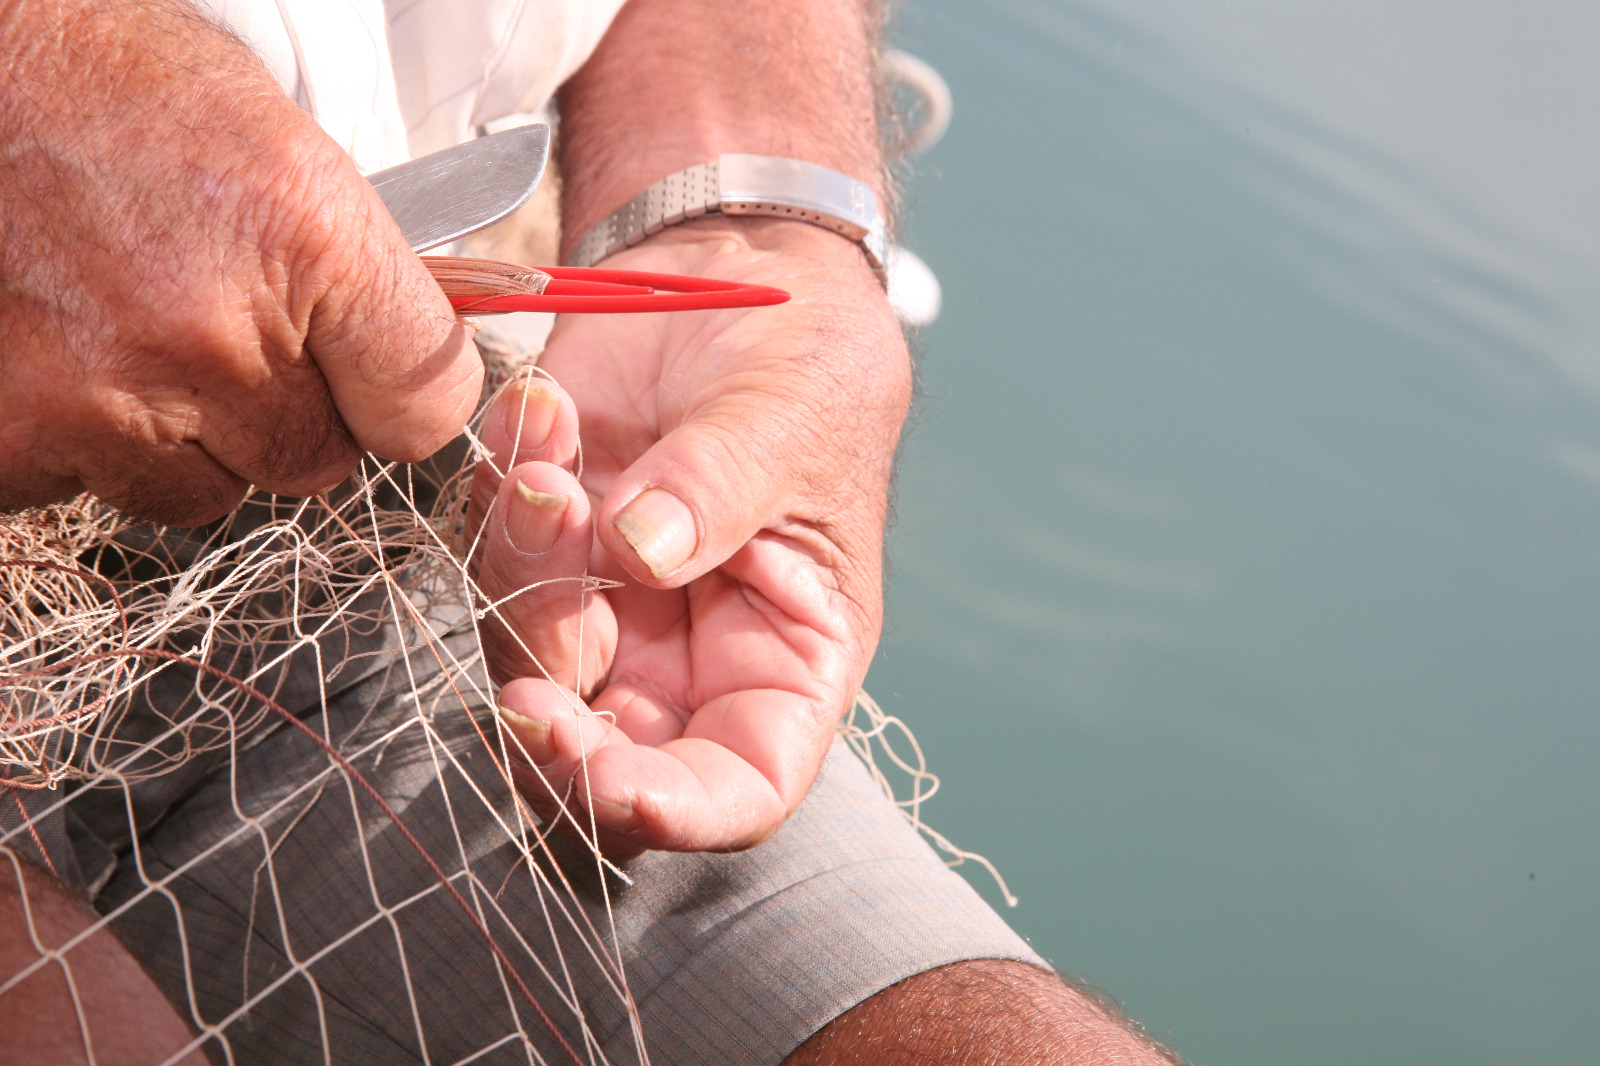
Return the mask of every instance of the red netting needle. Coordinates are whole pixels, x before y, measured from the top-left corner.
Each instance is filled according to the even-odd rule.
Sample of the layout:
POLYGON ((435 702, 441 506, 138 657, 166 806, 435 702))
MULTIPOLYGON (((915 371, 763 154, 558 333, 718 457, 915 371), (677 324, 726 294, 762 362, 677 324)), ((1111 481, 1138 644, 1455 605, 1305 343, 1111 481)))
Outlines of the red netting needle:
POLYGON ((443 263, 443 257, 425 257, 458 313, 487 314, 526 311, 569 313, 626 313, 754 307, 782 303, 791 298, 786 291, 772 287, 669 274, 599 268, 553 267, 529 268, 458 259, 443 263), (537 291, 525 291, 533 286, 516 284, 538 274, 549 275, 537 291), (495 277, 477 285, 465 276, 482 271, 495 277), (511 271, 523 272, 513 278, 511 271))

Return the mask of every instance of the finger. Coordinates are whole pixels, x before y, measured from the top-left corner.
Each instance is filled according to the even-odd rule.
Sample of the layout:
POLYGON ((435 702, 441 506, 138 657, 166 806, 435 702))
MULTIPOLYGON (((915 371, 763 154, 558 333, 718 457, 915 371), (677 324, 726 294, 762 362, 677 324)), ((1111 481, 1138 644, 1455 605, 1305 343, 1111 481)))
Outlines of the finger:
MULTIPOLYGON (((592 702, 593 711, 611 719, 634 743, 658 747, 683 736, 689 715, 660 701, 651 693, 629 682, 612 679, 592 702)), ((623 609, 613 600, 613 610, 623 609)))
POLYGON ((716 567, 782 511, 791 494, 791 467, 810 451, 791 430, 798 412, 774 409, 743 396, 733 396, 703 410, 658 441, 611 486, 600 510, 600 542, 638 580, 656 588, 678 587, 716 567))
POLYGON ((473 329, 457 320, 446 297, 408 246, 376 193, 349 165, 335 177, 319 221, 325 232, 312 267, 315 288, 322 293, 310 314, 305 346, 321 371, 345 424, 361 447, 387 459, 414 463, 432 454, 459 433, 478 404, 484 367, 472 341, 473 329))
POLYGON ((179 526, 199 526, 222 517, 234 509, 249 491, 249 484, 215 461, 200 445, 190 440, 135 445, 103 462, 90 464, 87 472, 80 475, 85 489, 106 503, 139 518, 156 523, 179 526))
POLYGON ((813 700, 785 690, 752 689, 721 696, 694 712, 682 738, 656 748, 641 747, 597 753, 588 766, 588 794, 606 804, 594 806, 598 816, 621 809, 630 813, 604 824, 647 848, 671 850, 733 850, 751 847, 769 838, 802 801, 826 754, 833 730, 817 727, 822 716, 813 700))
POLYGON ((480 440, 493 457, 493 469, 503 471, 527 461, 540 461, 570 468, 578 449, 579 424, 575 406, 569 395, 555 381, 539 376, 518 376, 501 390, 483 424, 480 440))
POLYGON ((551 724, 532 727, 529 737, 548 738, 542 775, 556 790, 568 790, 601 827, 649 849, 680 851, 741 850, 766 841, 804 798, 831 741, 831 730, 817 730, 815 704, 798 694, 773 690, 746 690, 711 702, 696 713, 683 737, 657 747, 639 743, 619 727, 604 734, 603 742, 580 748, 579 737, 593 738, 563 717, 570 713, 547 692, 502 691, 502 703, 527 719, 551 724))
POLYGON ((574 781, 574 792, 597 824, 648 849, 678 851, 732 851, 750 848, 768 839, 781 826, 789 811, 771 784, 749 764, 714 742, 685 738, 658 748, 639 745, 612 745, 599 750, 587 760, 583 779, 574 781))
POLYGON ((311 496, 332 489, 350 475, 363 453, 341 418, 328 387, 314 364, 302 363, 284 369, 248 393, 235 393, 227 402, 206 404, 199 440, 209 454, 223 466, 260 489, 291 496, 311 496))
POLYGON ((578 421, 573 401, 556 383, 542 377, 518 377, 502 388, 485 415, 479 438, 491 458, 479 461, 475 467, 466 528, 475 536, 489 507, 499 489, 504 472, 525 462, 540 461, 570 468, 578 448, 578 421))
POLYGON ((81 481, 75 477, 58 475, 24 467, 18 468, 22 464, 11 463, 0 466, 0 515, 70 499, 85 491, 81 481))
POLYGON ((552 796, 587 810, 597 826, 643 847, 674 852, 702 852, 753 847, 772 835, 803 800, 833 737, 814 699, 783 690, 744 690, 712 700, 694 714, 686 729, 642 692, 613 684, 598 698, 591 713, 567 689, 529 678, 501 689, 502 719, 518 734, 529 762, 517 785, 543 815, 552 816, 552 796), (655 746, 646 738, 652 729, 674 738, 655 746), (608 708, 617 712, 615 726, 608 719, 608 708))
POLYGON ((585 838, 597 827, 578 800, 580 793, 574 783, 587 778, 587 764, 596 752, 609 745, 632 745, 632 741, 605 717, 591 713, 571 690, 545 680, 526 678, 511 682, 498 695, 500 725, 506 738, 510 772, 518 790, 540 816, 553 824, 576 827, 585 838))
POLYGON ((504 480, 485 518, 478 554, 478 586, 491 611, 484 624, 483 639, 486 662, 493 678, 502 683, 520 677, 549 678, 583 692, 591 691, 609 669, 616 644, 616 621, 604 597, 587 592, 586 568, 592 541, 591 507, 574 475, 549 463, 533 462, 515 467, 504 480))
POLYGON ((716 355, 707 381, 701 367, 696 388, 670 378, 661 381, 660 438, 608 487, 598 522, 598 539, 638 581, 655 588, 677 587, 712 570, 764 527, 810 528, 815 551, 876 563, 892 458, 909 397, 909 363, 903 338, 882 299, 811 306, 813 296, 798 295, 786 318, 767 309, 751 311, 713 331, 668 334, 669 347, 716 355))

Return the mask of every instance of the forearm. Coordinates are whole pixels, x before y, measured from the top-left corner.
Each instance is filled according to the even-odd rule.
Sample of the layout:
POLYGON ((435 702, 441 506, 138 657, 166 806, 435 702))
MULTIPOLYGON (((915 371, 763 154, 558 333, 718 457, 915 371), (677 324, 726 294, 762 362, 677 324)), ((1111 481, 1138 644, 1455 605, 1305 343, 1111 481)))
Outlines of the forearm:
MULTIPOLYGON (((0 994, 0 1058, 7 1062, 72 1062, 81 1060, 135 1064, 162 1062, 190 1042, 190 1033, 171 1006, 120 944, 103 928, 83 937, 98 919, 44 873, 0 849, 0 987, 27 969, 31 973, 0 994), (40 948, 57 949, 82 936, 61 958, 40 963, 40 948)), ((204 1056, 193 1050, 181 1060, 187 1066, 203 1066, 204 1056)))
POLYGON ((1023 963, 1003 960, 973 960, 925 972, 894 985, 851 1009, 818 1032, 787 1059, 784 1066, 845 1066, 869 1063, 880 1066, 1176 1066, 1178 1057, 1121 1016, 1116 1008, 1070 986, 1055 975, 1023 963))
POLYGON ((882 159, 877 129, 874 69, 880 14, 878 0, 757 0, 732 5, 722 0, 630 0, 589 61, 560 91, 564 188, 563 254, 612 210, 663 177, 730 151, 786 156, 829 167, 871 184, 882 199, 882 159))

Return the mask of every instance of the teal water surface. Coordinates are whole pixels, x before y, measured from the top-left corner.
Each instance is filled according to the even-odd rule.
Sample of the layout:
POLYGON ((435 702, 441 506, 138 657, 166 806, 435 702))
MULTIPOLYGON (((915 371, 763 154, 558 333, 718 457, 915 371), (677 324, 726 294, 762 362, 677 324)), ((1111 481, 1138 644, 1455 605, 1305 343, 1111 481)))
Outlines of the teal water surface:
POLYGON ((896 39, 943 71, 956 95, 955 124, 908 185, 908 238, 944 281, 946 312, 921 338, 924 400, 902 464, 886 635, 867 687, 913 727, 946 784, 925 814, 940 831, 997 861, 1022 903, 1006 917, 1057 965, 1103 985, 1195 1063, 1594 1063, 1600 1051, 1600 188, 1600 7, 1556 2, 1077 3, 1054 0, 911 0, 896 39))

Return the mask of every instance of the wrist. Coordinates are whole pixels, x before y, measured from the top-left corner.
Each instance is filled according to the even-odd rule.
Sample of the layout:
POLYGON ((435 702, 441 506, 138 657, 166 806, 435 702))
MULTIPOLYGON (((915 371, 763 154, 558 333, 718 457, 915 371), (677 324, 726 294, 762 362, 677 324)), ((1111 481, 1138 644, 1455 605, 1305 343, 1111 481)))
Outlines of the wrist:
POLYGON ((835 234, 858 246, 880 281, 885 280, 886 226, 877 209, 878 198, 871 186, 837 170, 798 159, 760 154, 726 153, 658 180, 605 217, 573 246, 566 257, 575 266, 588 267, 650 236, 695 220, 717 217, 796 222, 835 234))
MULTIPOLYGON (((753 185, 764 189, 775 184, 786 192, 801 192, 800 199, 831 219, 812 218, 812 224, 858 234, 869 227, 868 215, 880 236, 887 230, 885 184, 881 158, 875 157, 846 166, 825 152, 804 153, 797 146, 769 144, 771 137, 740 136, 736 131, 722 130, 720 135, 689 136, 696 131, 688 130, 682 139, 641 151, 628 161, 627 177, 615 172, 602 180, 576 180, 569 164, 570 151, 563 145, 562 257, 564 262, 587 236, 627 205, 671 180, 690 176, 705 180, 698 172, 710 168, 708 195, 715 203, 720 182, 725 191, 733 183, 745 190, 737 196, 746 204, 721 208, 726 216, 770 215, 772 210, 749 203, 766 197, 747 195, 753 185), (771 173, 772 165, 789 161, 800 165, 788 169, 803 172, 779 176, 771 173), (727 173, 721 165, 725 159, 743 162, 734 174, 727 173), (817 203, 818 193, 826 200, 843 201, 830 207, 817 203)), ((699 217, 696 209, 688 217, 699 217)))
MULTIPOLYGON (((841 281, 860 282, 866 291, 882 295, 883 289, 870 261, 859 243, 837 233, 805 222, 756 216, 711 214, 661 230, 621 253, 646 249, 675 256, 674 272, 692 273, 709 268, 708 260, 731 252, 760 253, 798 257, 826 270, 829 277, 841 281)), ((769 283, 783 285, 782 280, 769 279, 769 283)))
POLYGON ((873 47, 877 34, 877 0, 760 0, 732 6, 720 0, 629 0, 590 59, 560 91, 566 230, 573 245, 613 210, 663 178, 728 153, 758 153, 800 159, 844 173, 870 186, 882 198, 882 160, 876 120, 873 47))

